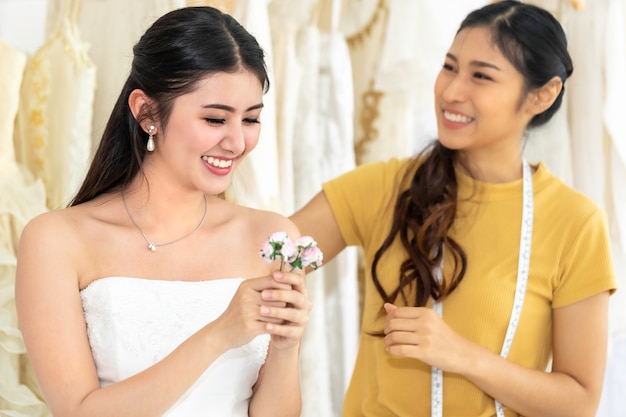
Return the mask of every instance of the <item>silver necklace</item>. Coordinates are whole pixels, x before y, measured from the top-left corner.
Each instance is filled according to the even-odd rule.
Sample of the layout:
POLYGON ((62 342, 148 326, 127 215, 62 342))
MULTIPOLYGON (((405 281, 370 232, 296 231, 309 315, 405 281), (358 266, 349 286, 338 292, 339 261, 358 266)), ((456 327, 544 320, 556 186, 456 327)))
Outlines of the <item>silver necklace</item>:
POLYGON ((178 242, 192 235, 201 228, 204 222, 207 212, 207 207, 208 205, 206 195, 203 195, 204 201, 204 211, 201 219, 198 225, 191 231, 185 235, 179 238, 169 242, 160 244, 154 243, 143 231, 133 218, 128 208, 126 203, 124 190, 122 188, 121 194, 124 207, 127 213, 130 220, 136 228, 141 234, 148 244, 148 249, 154 252, 157 247, 170 245, 178 242))

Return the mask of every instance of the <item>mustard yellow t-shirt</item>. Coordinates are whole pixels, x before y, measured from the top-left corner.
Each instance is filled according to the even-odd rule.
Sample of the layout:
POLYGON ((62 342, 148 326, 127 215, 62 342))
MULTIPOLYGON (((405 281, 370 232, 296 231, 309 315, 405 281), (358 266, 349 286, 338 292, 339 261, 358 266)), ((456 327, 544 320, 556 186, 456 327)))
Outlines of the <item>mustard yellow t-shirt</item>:
MULTIPOLYGON (((345 399, 343 416, 377 416, 427 417, 431 415, 431 368, 416 359, 392 357, 386 353, 382 337, 368 335, 382 330, 385 318, 380 315, 382 301, 371 279, 371 265, 374 255, 389 231, 400 178, 408 167, 409 160, 393 160, 368 164, 324 184, 323 188, 347 244, 363 247, 366 264, 365 296, 359 350, 350 385, 345 399)), ((568 187, 549 172, 543 164, 538 164, 533 174, 534 216, 530 268, 526 295, 518 327, 507 358, 525 367, 545 370, 551 357, 552 309, 567 305, 603 291, 614 291, 616 286, 604 213, 588 198, 568 187)), ((522 210, 522 180, 504 184, 480 183, 457 171, 459 202, 456 219, 450 234, 464 249, 468 258, 466 275, 458 287, 443 303, 443 319, 459 334, 495 352, 500 352, 512 308, 517 277, 522 210)), ((444 373, 443 392, 443 415, 448 416, 495 416, 494 401, 461 375, 444 373)), ((400 264, 407 256, 397 240, 379 263, 379 279, 387 292, 397 286, 400 264)), ((444 265, 444 275, 450 272, 450 265, 444 265)), ((517 415, 505 409, 507 416, 517 415)))

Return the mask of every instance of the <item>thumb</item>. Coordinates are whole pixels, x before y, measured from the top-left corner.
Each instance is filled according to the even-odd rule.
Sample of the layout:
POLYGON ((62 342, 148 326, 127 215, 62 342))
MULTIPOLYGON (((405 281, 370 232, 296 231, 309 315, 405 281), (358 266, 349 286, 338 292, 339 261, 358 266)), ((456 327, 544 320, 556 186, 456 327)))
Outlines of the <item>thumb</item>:
POLYGON ((398 307, 390 303, 385 303, 384 306, 386 312, 389 313, 396 309, 398 307))

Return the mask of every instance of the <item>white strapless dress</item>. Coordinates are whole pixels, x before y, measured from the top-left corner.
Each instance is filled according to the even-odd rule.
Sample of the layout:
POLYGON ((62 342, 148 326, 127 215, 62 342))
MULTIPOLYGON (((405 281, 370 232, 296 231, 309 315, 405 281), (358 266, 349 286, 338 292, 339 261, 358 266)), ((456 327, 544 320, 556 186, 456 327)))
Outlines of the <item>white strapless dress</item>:
MULTIPOLYGON (((195 282, 169 281, 119 277, 107 277, 95 281, 80 292, 91 348, 101 385, 106 386, 134 375, 151 366, 165 357, 187 338, 223 313, 243 279, 235 278, 195 282)), ((248 416, 248 405, 259 370, 265 360, 269 344, 269 335, 261 335, 246 345, 228 351, 216 360, 195 383, 164 415, 168 417, 193 417, 198 416, 233 417, 248 416)))

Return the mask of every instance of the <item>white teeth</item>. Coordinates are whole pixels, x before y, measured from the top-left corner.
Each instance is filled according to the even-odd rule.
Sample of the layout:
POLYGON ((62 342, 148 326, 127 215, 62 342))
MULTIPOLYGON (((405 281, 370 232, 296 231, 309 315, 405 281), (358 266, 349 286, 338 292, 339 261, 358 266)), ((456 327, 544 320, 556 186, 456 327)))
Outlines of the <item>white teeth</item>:
POLYGON ((232 164, 232 160, 222 160, 209 156, 202 156, 202 159, 208 163, 209 164, 219 168, 226 168, 231 166, 232 164))
POLYGON ((473 121, 474 119, 470 117, 464 116, 465 115, 451 113, 447 111, 444 111, 443 116, 444 114, 444 118, 450 121, 458 123, 469 123, 473 121))

